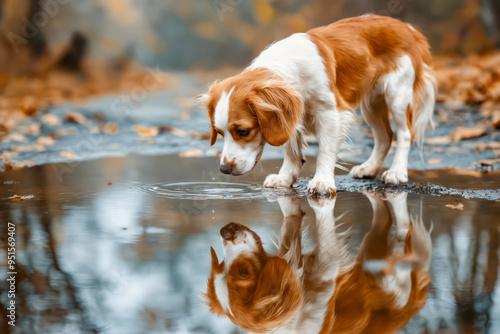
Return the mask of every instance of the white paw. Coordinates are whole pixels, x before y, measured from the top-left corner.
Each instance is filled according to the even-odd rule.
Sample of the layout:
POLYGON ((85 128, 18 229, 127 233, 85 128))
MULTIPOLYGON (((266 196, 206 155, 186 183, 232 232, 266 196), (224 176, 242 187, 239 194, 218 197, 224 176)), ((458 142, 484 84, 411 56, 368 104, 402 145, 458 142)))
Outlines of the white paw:
POLYGON ((336 190, 335 183, 334 179, 328 180, 321 180, 313 178, 308 184, 308 192, 310 195, 317 196, 325 196, 331 198, 335 197, 336 195, 336 190))
POLYGON ((385 184, 388 184, 397 185, 401 183, 405 183, 408 182, 407 171, 405 170, 397 170, 389 169, 382 174, 382 179, 385 184))
POLYGON ((330 211, 333 212, 335 206, 336 198, 336 197, 332 198, 320 197, 313 196, 315 197, 308 197, 308 202, 310 206, 315 212, 319 212, 322 210, 330 211))
POLYGON ((271 174, 266 177, 266 178, 264 182, 264 187, 267 188, 290 188, 293 184, 295 180, 294 176, 287 175, 271 174))
POLYGON ((351 174, 353 178, 361 179, 364 178, 375 178, 379 173, 381 168, 371 164, 365 163, 362 164, 357 166, 354 166, 351 170, 350 174, 351 174))

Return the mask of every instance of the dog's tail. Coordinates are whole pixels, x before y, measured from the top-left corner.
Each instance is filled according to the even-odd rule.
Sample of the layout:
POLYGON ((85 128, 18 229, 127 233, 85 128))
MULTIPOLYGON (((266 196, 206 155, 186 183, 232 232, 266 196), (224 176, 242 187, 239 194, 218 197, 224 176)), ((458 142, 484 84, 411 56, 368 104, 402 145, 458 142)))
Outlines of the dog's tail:
POLYGON ((432 120, 433 112, 434 110, 435 98, 437 87, 436 80, 432 68, 428 65, 424 63, 420 80, 420 84, 415 86, 413 100, 413 114, 410 112, 408 116, 413 125, 409 128, 412 129, 412 140, 417 142, 418 146, 422 147, 425 131, 429 124, 433 130, 434 126, 432 120))

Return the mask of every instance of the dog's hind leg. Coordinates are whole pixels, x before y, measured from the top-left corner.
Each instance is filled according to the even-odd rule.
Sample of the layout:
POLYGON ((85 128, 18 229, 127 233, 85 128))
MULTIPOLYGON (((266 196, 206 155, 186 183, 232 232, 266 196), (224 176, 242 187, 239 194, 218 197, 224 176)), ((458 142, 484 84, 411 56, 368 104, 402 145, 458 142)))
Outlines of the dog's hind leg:
POLYGON ((413 87, 415 79, 415 71, 411 60, 409 56, 400 57, 399 66, 397 70, 387 75, 384 79, 384 94, 386 102, 397 128, 397 146, 393 161, 390 169, 384 172, 382 176, 383 181, 387 184, 398 184, 408 182, 408 157, 412 142, 412 125, 411 123, 413 111, 413 87))
POLYGON ((382 172, 384 160, 390 148, 393 137, 393 132, 390 125, 388 108, 383 95, 374 95, 369 96, 362 101, 361 108, 364 118, 369 126, 371 127, 374 139, 374 147, 371 155, 369 159, 361 165, 353 167, 350 174, 355 178, 375 178, 378 174, 382 172))

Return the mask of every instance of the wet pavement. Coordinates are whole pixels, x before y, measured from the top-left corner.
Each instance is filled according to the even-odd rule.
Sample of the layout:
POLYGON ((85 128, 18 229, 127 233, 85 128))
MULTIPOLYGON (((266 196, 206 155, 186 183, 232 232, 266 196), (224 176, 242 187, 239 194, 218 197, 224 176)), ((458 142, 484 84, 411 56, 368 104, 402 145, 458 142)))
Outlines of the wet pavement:
MULTIPOLYGON (((403 333, 500 333, 500 291, 499 276, 500 229, 499 174, 459 169, 410 172, 410 185, 399 189, 383 186, 377 181, 354 181, 340 171, 337 180, 339 191, 335 200, 314 201, 306 197, 303 190, 306 179, 300 180, 295 190, 286 192, 264 191, 260 186, 265 176, 279 168, 281 160, 264 160, 248 175, 237 177, 220 174, 216 157, 188 158, 168 155, 118 157, 87 161, 43 165, 0 173, 1 258, 7 258, 7 222, 16 224, 16 327, 9 327, 4 321, 9 300, 4 292, 0 298, 0 333, 229 333, 244 333, 243 329, 226 318, 211 314, 199 292, 206 292, 211 268, 210 246, 214 248, 220 262, 224 258, 219 230, 231 221, 243 224, 259 234, 266 252, 277 254, 276 244, 301 243, 304 253, 323 243, 330 252, 327 258, 338 270, 317 271, 316 279, 333 282, 338 279, 338 290, 330 283, 321 285, 322 298, 312 296, 306 286, 301 293, 307 297, 314 314, 329 314, 336 331, 351 326, 375 333, 394 332, 401 328, 403 333), (345 294, 353 284, 364 287, 363 307, 351 307, 345 294), (335 319, 330 311, 332 301, 336 304, 335 319), (302 222, 292 211, 305 213, 302 222), (15 201, 15 195, 34 197, 15 201), (377 331, 369 331, 382 322, 377 331)), ((1 261, 0 291, 7 291, 5 262, 1 261)), ((313 175, 314 159, 308 159, 302 176, 313 175)), ((311 317, 299 307, 303 320, 310 325, 311 317)), ((321 327, 325 319, 321 319, 314 324, 321 327)), ((282 326, 294 326, 287 319, 282 326)), ((357 301, 357 294, 346 294, 357 301)))

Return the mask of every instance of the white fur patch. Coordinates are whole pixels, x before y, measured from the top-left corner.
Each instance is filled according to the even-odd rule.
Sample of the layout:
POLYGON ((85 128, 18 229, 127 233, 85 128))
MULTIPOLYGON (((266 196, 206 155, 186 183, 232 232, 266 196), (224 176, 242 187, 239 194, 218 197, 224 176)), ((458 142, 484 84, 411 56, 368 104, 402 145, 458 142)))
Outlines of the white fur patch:
POLYGON ((215 109, 214 120, 215 126, 219 129, 224 132, 225 136, 227 132, 227 126, 229 114, 229 100, 230 96, 234 89, 233 86, 229 92, 230 93, 223 92, 220 99, 217 104, 215 109))
POLYGON ((233 313, 232 312, 229 305, 229 295, 228 291, 227 282, 225 278, 225 274, 220 274, 216 276, 215 275, 214 283, 216 296, 222 307, 225 311, 230 313, 231 314, 233 313))

